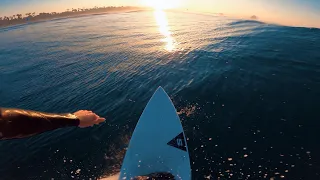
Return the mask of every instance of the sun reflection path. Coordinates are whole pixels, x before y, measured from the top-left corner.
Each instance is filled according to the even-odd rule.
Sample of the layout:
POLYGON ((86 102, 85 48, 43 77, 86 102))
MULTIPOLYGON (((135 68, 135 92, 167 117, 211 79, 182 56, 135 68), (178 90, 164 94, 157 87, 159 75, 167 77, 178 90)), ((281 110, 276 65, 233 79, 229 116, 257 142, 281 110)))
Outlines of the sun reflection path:
POLYGON ((165 49, 168 51, 174 51, 176 42, 175 41, 172 37, 171 35, 170 28, 168 24, 167 18, 165 12, 161 10, 156 10, 154 13, 155 18, 157 23, 158 24, 160 33, 165 37, 165 38, 161 41, 166 43, 165 49))

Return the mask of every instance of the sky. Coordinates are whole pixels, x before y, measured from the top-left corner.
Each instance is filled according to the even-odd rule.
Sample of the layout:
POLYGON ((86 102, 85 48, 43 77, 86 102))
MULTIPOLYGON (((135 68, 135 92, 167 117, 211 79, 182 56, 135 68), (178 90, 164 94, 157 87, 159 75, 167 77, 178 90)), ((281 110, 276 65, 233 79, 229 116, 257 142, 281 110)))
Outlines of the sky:
POLYGON ((154 6, 158 5, 166 7, 176 6, 177 9, 197 12, 214 13, 222 13, 229 16, 244 18, 250 18, 253 14, 257 16, 259 20, 286 25, 299 26, 316 27, 320 28, 320 0, 0 0, 0 16, 8 16, 19 13, 24 14, 28 12, 34 12, 38 13, 43 12, 61 12, 67 9, 76 8, 100 6, 143 6, 150 5, 154 6))

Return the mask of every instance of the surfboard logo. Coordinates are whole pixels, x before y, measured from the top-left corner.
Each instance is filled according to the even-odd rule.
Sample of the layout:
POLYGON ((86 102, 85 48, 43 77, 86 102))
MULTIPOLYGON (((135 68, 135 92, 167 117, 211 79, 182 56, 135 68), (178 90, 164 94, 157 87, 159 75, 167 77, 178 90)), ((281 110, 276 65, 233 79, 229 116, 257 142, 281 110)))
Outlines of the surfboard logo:
POLYGON ((169 145, 184 151, 187 151, 186 146, 186 145, 183 133, 182 132, 166 144, 169 145))

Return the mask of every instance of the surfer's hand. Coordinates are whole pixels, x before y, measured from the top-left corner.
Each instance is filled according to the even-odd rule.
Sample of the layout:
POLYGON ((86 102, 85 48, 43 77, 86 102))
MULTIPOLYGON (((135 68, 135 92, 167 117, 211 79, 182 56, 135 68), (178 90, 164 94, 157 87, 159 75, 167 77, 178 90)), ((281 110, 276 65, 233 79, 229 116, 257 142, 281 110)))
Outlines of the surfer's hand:
POLYGON ((96 124, 98 124, 105 121, 105 118, 103 118, 99 116, 91 111, 83 110, 81 110, 74 113, 74 115, 80 120, 79 127, 83 128, 92 126, 96 124))

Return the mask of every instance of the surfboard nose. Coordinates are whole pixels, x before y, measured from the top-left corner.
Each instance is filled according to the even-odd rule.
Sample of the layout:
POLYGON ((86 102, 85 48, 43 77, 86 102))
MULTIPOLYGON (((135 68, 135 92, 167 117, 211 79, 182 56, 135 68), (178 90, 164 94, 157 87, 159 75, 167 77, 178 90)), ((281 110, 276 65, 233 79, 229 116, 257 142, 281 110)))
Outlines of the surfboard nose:
POLYGON ((168 95, 165 91, 161 86, 159 86, 153 95, 151 99, 160 99, 162 101, 168 101, 168 103, 171 103, 170 97, 168 95))
POLYGON ((165 90, 160 86, 159 86, 156 91, 156 94, 158 92, 165 93, 166 94, 165 90))

